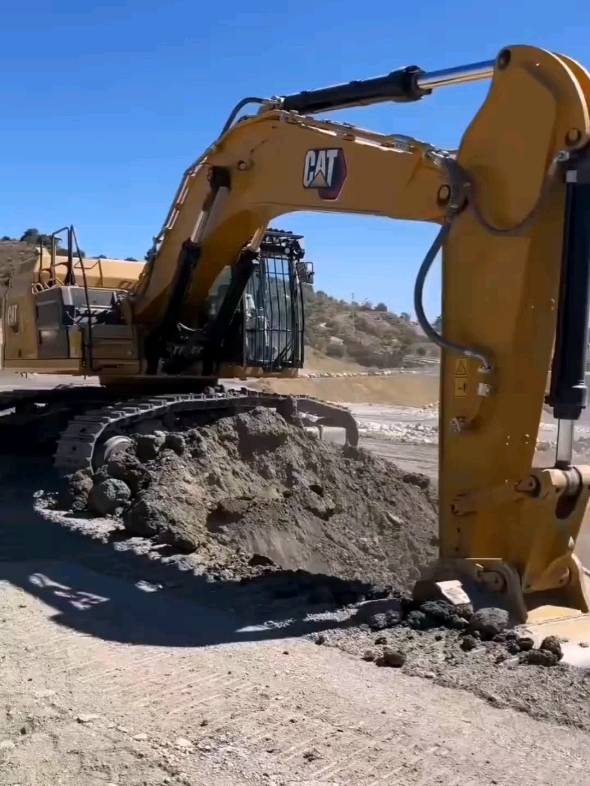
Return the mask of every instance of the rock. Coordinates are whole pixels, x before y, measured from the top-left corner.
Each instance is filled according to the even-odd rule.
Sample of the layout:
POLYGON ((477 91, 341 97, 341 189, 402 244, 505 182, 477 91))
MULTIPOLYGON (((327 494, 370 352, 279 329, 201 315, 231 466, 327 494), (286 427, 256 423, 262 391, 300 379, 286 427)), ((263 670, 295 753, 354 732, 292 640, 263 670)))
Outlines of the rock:
POLYGON ((444 624, 448 623, 456 614, 455 607, 447 601, 443 600, 431 600, 422 603, 419 610, 426 615, 444 624))
POLYGON ((327 640, 325 635, 323 634, 318 634, 318 635, 315 640, 315 643, 320 646, 326 643, 327 640))
POLYGON ((477 648, 478 644, 477 640, 473 636, 467 635, 461 639, 460 646, 462 650, 467 652, 473 650, 477 648))
POLYGON ((371 662, 375 660, 375 653, 371 650, 366 650, 363 655, 363 660, 368 661, 366 662, 371 662))
POLYGON ((387 638, 384 636, 380 636, 375 639, 374 642, 377 645, 383 645, 387 644, 387 638))
POLYGON ((124 518, 124 527, 132 534, 144 537, 152 537, 158 533, 157 518, 152 507, 146 499, 143 498, 134 503, 124 518))
POLYGON ((81 714, 76 717, 76 722, 83 724, 91 723, 94 719, 95 721, 99 716, 95 714, 81 714))
POLYGON ((517 655, 521 650, 521 648, 518 642, 513 640, 508 640, 506 643, 506 649, 509 654, 513 655, 517 655))
POLYGON ((15 748, 16 746, 14 742, 10 740, 4 740, 0 741, 0 750, 11 750, 15 748))
POLYGON ((268 408, 260 407, 250 412, 239 414, 235 419, 235 424, 238 435, 240 455, 247 456, 257 453, 264 453, 273 452, 286 442, 290 433, 290 426, 280 414, 268 408))
POLYGON ((390 610, 372 615, 367 621, 369 626, 372 631, 378 631, 393 627, 399 624, 402 620, 401 613, 394 610, 390 610))
POLYGON ((158 455, 166 440, 166 435, 162 432, 157 432, 153 434, 139 435, 136 438, 136 451, 138 459, 143 462, 155 459, 158 455))
POLYGON ((68 488, 65 501, 67 506, 76 511, 80 511, 85 509, 88 502, 88 498, 94 484, 91 474, 89 470, 79 470, 68 478, 68 488))
POLYGON ((416 486, 421 489, 425 490, 429 489, 431 484, 430 479, 427 475, 420 473, 411 473, 405 473, 402 478, 403 482, 416 486))
POLYGON ((470 609, 470 615, 473 611, 470 603, 469 598, 460 581, 454 580, 436 582, 422 579, 416 582, 412 590, 412 598, 418 603, 422 603, 428 601, 444 601, 452 604, 455 608, 455 613, 463 614, 463 610, 470 609))
POLYGON ((543 651, 547 651, 551 653, 556 657, 559 662, 563 657, 563 653, 560 641, 558 637, 554 636, 547 636, 541 643, 539 649, 543 651))
POLYGON ((126 530, 135 535, 146 537, 157 537, 160 542, 169 544, 183 553, 191 553, 196 550, 200 542, 198 533, 182 522, 177 520, 171 524, 165 501, 152 502, 145 498, 139 498, 127 512, 123 520, 126 530))
POLYGON ((405 621, 410 628, 417 630, 424 630, 428 629, 431 625, 431 620, 421 611, 411 611, 407 616, 405 621))
POLYGON ((192 742, 189 740, 185 738, 180 737, 175 740, 175 746, 179 748, 184 749, 192 748, 193 746, 192 742))
POLYGON ((452 629, 459 630, 461 631, 467 629, 469 622, 461 616, 457 615, 454 615, 448 620, 447 625, 452 629))
POLYGON ((558 656, 547 650, 537 650, 533 649, 524 653, 521 656, 523 663, 548 667, 555 666, 559 661, 558 656))
POLYGON ((149 736, 145 733, 138 733, 133 736, 134 741, 147 741, 149 736))
POLYGON ((164 447, 168 448, 174 451, 179 456, 183 455, 186 449, 186 442, 184 437, 182 434, 174 433, 170 433, 166 435, 164 447))
POLYGON ((390 511, 386 511, 385 514, 390 523, 397 529, 401 528, 404 524, 404 521, 398 516, 394 514, 390 511))
POLYGON ((529 637, 518 637, 516 640, 519 646, 520 650, 524 652, 532 650, 534 646, 534 642, 533 638, 529 637))
POLYGON ((113 479, 108 479, 94 485, 91 490, 88 499, 88 506, 91 511, 99 515, 104 516, 114 513, 118 509, 124 506, 131 498, 131 491, 128 485, 121 480, 113 479))
POLYGON ((133 495, 137 494, 148 487, 151 479, 149 472, 147 470, 136 457, 128 453, 124 453, 118 455, 108 462, 106 466, 106 471, 109 477, 125 482, 130 488, 133 495))
POLYGON ((476 611, 473 615, 468 626, 470 631, 477 631, 481 634, 482 638, 489 639, 500 633, 507 627, 509 619, 509 615, 507 611, 499 608, 486 608, 476 611))
POLYGON ((384 667, 393 667, 398 668, 404 665, 406 661, 406 656, 403 652, 386 647, 385 647, 381 656, 375 661, 377 666, 384 667))

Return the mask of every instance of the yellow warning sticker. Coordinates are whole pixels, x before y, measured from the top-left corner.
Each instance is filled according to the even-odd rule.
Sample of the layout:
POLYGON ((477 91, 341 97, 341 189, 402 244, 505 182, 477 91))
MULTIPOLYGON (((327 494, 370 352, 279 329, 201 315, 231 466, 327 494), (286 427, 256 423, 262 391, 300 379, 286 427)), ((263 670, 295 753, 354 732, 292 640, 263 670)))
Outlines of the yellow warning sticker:
POLYGON ((468 376, 466 359, 461 358, 456 360, 455 361, 455 369, 454 376, 457 377, 468 376))
POLYGON ((456 377, 454 380, 454 398, 462 398, 467 397, 468 393, 468 381, 466 378, 456 377))

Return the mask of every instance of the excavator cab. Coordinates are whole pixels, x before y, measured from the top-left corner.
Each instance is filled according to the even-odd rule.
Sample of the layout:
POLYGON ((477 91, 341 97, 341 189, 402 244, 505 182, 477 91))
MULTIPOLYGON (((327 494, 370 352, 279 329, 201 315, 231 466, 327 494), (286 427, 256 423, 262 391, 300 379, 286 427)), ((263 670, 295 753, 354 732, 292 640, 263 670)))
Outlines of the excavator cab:
POLYGON ((302 368, 304 361, 304 322, 303 287, 310 277, 309 267, 303 261, 304 251, 301 244, 302 236, 280 230, 268 229, 249 274, 240 282, 233 269, 228 264, 219 272, 204 303, 202 328, 204 332, 216 333, 216 323, 224 328, 224 335, 219 335, 216 356, 218 362, 270 373, 302 368), (244 291, 240 299, 235 298, 237 287, 244 291))

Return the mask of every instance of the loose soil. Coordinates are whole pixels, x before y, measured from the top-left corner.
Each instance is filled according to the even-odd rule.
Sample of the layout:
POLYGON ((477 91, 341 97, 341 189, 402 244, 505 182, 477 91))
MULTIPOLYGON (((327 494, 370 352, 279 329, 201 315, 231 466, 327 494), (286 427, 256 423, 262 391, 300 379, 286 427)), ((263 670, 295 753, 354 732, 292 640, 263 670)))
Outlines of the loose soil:
POLYGON ((131 451, 101 469, 92 479, 82 472, 72 478, 67 505, 112 516, 113 525, 124 533, 149 540, 156 549, 165 543, 192 557, 192 566, 225 571, 228 576, 250 575, 252 563, 389 585, 406 590, 418 577, 420 568, 436 555, 436 499, 427 476, 403 471, 367 451, 321 442, 274 411, 262 408, 181 431, 136 435, 131 451))

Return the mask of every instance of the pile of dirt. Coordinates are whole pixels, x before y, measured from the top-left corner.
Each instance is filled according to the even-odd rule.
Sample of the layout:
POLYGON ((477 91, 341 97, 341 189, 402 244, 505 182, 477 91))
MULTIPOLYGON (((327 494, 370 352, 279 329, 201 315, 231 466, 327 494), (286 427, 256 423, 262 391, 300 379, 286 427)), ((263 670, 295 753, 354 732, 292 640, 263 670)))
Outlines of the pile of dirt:
POLYGON ((365 450, 323 443, 274 411, 262 408, 188 428, 134 435, 131 449, 101 468, 93 477, 82 471, 71 477, 68 506, 113 517, 129 537, 142 537, 156 544, 168 544, 180 552, 191 553, 204 569, 223 570, 227 578, 252 575, 252 568, 299 570, 407 589, 418 577, 420 569, 436 555, 436 500, 427 477, 405 472, 365 450))
POLYGON ((4 280, 8 279, 24 264, 33 262, 37 259, 38 251, 35 246, 28 243, 15 241, 2 241, 0 244, 0 283, 4 280))

